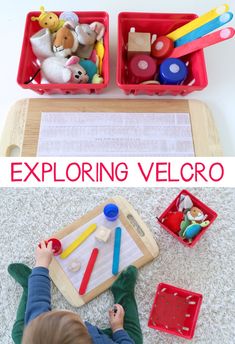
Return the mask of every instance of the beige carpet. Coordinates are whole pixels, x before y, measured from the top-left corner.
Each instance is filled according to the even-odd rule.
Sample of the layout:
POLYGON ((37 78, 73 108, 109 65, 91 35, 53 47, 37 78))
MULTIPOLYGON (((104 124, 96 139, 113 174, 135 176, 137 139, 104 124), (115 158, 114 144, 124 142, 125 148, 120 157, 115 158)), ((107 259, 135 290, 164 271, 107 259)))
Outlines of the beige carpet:
MULTIPOLYGON (((130 189, 8 189, 0 190, 0 229, 1 233, 0 248, 1 257, 0 262, 0 271, 1 275, 0 284, 1 299, 0 320, 0 344, 12 344, 10 334, 21 292, 20 286, 16 285, 6 271, 8 264, 12 262, 22 262, 32 267, 34 263, 34 249, 39 240, 49 236, 55 231, 70 223, 112 195, 123 195, 136 209, 150 228, 160 247, 160 255, 158 259, 140 270, 139 278, 136 292, 145 344, 170 344, 187 343, 189 342, 148 328, 147 323, 157 284, 161 282, 168 283, 203 294, 204 298, 194 338, 190 343, 205 344, 235 344, 235 338, 235 207, 235 189, 188 189, 219 214, 218 218, 199 243, 192 249, 184 247, 166 232, 156 223, 155 216, 160 214, 180 191, 179 189, 130 189)), ((111 294, 107 292, 79 310, 82 317, 99 326, 107 326, 107 310, 112 304, 111 294)), ((76 310, 69 305, 55 287, 53 287, 53 307, 76 310)))

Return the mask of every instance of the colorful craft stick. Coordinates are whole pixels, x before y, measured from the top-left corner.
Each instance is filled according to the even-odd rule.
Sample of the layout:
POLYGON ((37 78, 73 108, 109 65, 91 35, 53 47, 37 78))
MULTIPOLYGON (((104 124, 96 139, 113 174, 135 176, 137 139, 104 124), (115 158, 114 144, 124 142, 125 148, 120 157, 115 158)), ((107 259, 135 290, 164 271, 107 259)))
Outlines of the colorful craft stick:
POLYGON ((66 258, 79 246, 96 230, 97 226, 96 224, 92 224, 71 244, 64 250, 60 256, 60 258, 64 259, 66 258))
POLYGON ((197 18, 183 26, 172 32, 166 36, 174 41, 175 41, 189 33, 207 23, 221 15, 229 10, 229 6, 226 4, 221 6, 220 6, 197 18))
POLYGON ((179 47, 175 48, 172 53, 169 57, 172 58, 179 58, 183 56, 187 55, 196 51, 207 47, 229 39, 233 37, 235 33, 235 30, 232 28, 227 28, 220 30, 191 42, 179 47))
POLYGON ((174 43, 176 48, 177 47, 186 44, 203 36, 217 29, 231 21, 233 18, 233 13, 229 12, 227 12, 207 23, 191 32, 175 41, 174 43))
POLYGON ((120 253, 121 243, 122 229, 119 227, 118 226, 115 230, 114 248, 113 256, 113 260, 112 273, 113 275, 117 275, 119 271, 120 253))
POLYGON ((92 252, 88 263, 79 289, 79 295, 84 295, 86 292, 88 284, 96 262, 99 252, 98 248, 94 248, 92 252))

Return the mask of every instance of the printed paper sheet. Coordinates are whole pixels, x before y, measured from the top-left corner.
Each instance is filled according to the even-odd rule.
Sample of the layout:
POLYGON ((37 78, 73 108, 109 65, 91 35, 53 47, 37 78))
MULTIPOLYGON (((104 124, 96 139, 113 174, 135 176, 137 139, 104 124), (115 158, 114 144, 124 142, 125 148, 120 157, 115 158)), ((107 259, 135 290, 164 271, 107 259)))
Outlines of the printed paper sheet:
POLYGON ((57 260, 75 288, 79 289, 85 270, 93 248, 99 248, 99 254, 90 280, 87 291, 88 292, 92 290, 113 276, 112 273, 113 249, 115 228, 119 226, 122 228, 121 250, 120 255, 120 265, 119 270, 121 271, 144 255, 119 219, 114 222, 107 221, 102 213, 100 215, 90 221, 76 230, 72 233, 61 240, 63 248, 65 248, 75 240, 89 225, 94 223, 98 225, 104 226, 112 230, 111 237, 107 243, 97 243, 95 236, 95 232, 80 246, 69 256, 65 259, 61 259, 60 257, 56 257, 57 260), (74 273, 69 270, 69 265, 76 257, 81 263, 81 270, 74 273))
POLYGON ((120 156, 170 156, 194 156, 194 149, 191 128, 190 117, 188 113, 42 113, 38 146, 37 156, 49 157, 58 156, 120 156))

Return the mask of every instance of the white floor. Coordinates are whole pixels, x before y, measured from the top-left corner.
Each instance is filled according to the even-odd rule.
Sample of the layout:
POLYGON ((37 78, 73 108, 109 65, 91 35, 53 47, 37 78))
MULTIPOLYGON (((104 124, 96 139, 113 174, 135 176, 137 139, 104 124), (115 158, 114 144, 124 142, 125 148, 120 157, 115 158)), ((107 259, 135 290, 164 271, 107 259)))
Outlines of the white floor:
MULTIPOLYGON (((148 328, 147 323, 156 288, 161 281, 196 292, 202 293, 204 298, 196 329, 195 336, 191 343, 202 344, 233 344, 235 331, 235 295, 234 291, 235 279, 235 259, 234 252, 235 242, 234 211, 235 189, 193 189, 189 190, 218 213, 218 218, 201 240, 193 249, 186 248, 166 232, 156 223, 156 219, 181 190, 177 189, 134 189, 5 189, 0 190, 0 233, 1 237, 0 246, 1 257, 0 262, 0 291, 1 295, 0 312, 0 344, 12 344, 10 334, 21 293, 21 289, 7 273, 7 266, 12 262, 22 262, 32 267, 34 263, 34 250, 39 240, 49 236, 54 232, 72 222, 108 198, 117 195, 123 195, 135 208, 149 227, 160 248, 160 255, 157 259, 140 270, 136 293, 145 344, 181 344, 190 342, 148 328)), ((107 316, 107 310, 113 303, 110 292, 106 292, 79 310, 73 309, 54 286, 52 292, 53 307, 73 310, 80 313, 83 318, 101 327, 108 325, 107 316)))
MULTIPOLYGON (((234 94, 235 84, 235 66, 234 62, 235 50, 234 39, 207 49, 205 50, 209 80, 209 85, 204 91, 191 94, 189 98, 198 99, 207 103, 211 110, 217 127, 219 132, 224 155, 229 156, 235 156, 235 98, 234 94)), ((110 15, 111 73, 111 80, 110 85, 106 92, 96 97, 111 98, 125 98, 125 95, 117 87, 115 83, 116 63, 117 29, 117 16, 119 12, 124 11, 161 12, 185 12, 202 14, 217 6, 224 2, 211 0, 183 0, 179 1, 171 0, 159 1, 155 0, 135 1, 131 0, 127 1, 104 0, 101 2, 90 0, 89 3, 80 1, 72 0, 68 2, 61 0, 57 0, 55 5, 52 5, 50 0, 44 0, 43 3, 48 10, 76 10, 80 11, 103 10, 107 11, 110 15)), ((26 13, 34 10, 38 10, 42 1, 25 0, 20 2, 10 1, 6 1, 2 4, 1 9, 2 14, 0 24, 2 35, 1 39, 2 49, 0 60, 1 89, 0 98, 1 107, 0 112, 0 133, 3 128, 7 112, 12 103, 21 98, 32 97, 38 97, 33 92, 20 89, 16 82, 16 78, 23 36, 26 13)), ((234 1, 226 0, 231 7, 231 11, 235 11, 234 1)), ((228 25, 234 27, 234 20, 228 25)), ((97 96, 88 96, 89 99, 97 96)), ((140 98, 146 98, 144 95, 140 98)), ((132 96, 128 98, 136 98, 132 96)))

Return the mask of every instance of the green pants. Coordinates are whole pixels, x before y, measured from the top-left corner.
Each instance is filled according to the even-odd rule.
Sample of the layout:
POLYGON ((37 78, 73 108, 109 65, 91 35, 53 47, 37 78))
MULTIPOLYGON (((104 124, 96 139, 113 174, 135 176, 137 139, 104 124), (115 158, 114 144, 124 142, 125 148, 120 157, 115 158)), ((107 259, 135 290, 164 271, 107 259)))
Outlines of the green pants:
MULTIPOLYGON (((140 326, 137 305, 135 300, 134 291, 137 275, 137 270, 134 266, 129 266, 126 270, 122 272, 118 278, 113 284, 111 288, 114 298, 114 303, 122 305, 125 311, 124 328, 132 339, 134 340, 135 344, 142 344, 143 342, 142 334, 140 326)), ((8 269, 9 273, 15 280, 21 284, 23 288, 23 292, 18 308, 15 322, 13 326, 12 333, 12 338, 15 344, 21 344, 23 334, 24 326, 24 321, 27 299, 28 288, 27 283, 28 276, 30 275, 31 271, 28 267, 22 264, 11 264, 8 269)), ((106 334, 110 337, 112 337, 112 332, 110 328, 101 331, 106 334)))
MULTIPOLYGON (((143 340, 142 333, 140 325, 137 305, 136 303, 134 291, 136 283, 137 273, 137 269, 133 266, 129 266, 126 270, 122 272, 118 278, 113 284, 111 288, 114 298, 114 303, 122 305, 125 311, 124 328, 132 339, 134 340, 135 344, 142 344, 143 340)), ((112 333, 111 329, 106 329, 101 331, 106 334, 110 337, 112 337, 112 333)))

